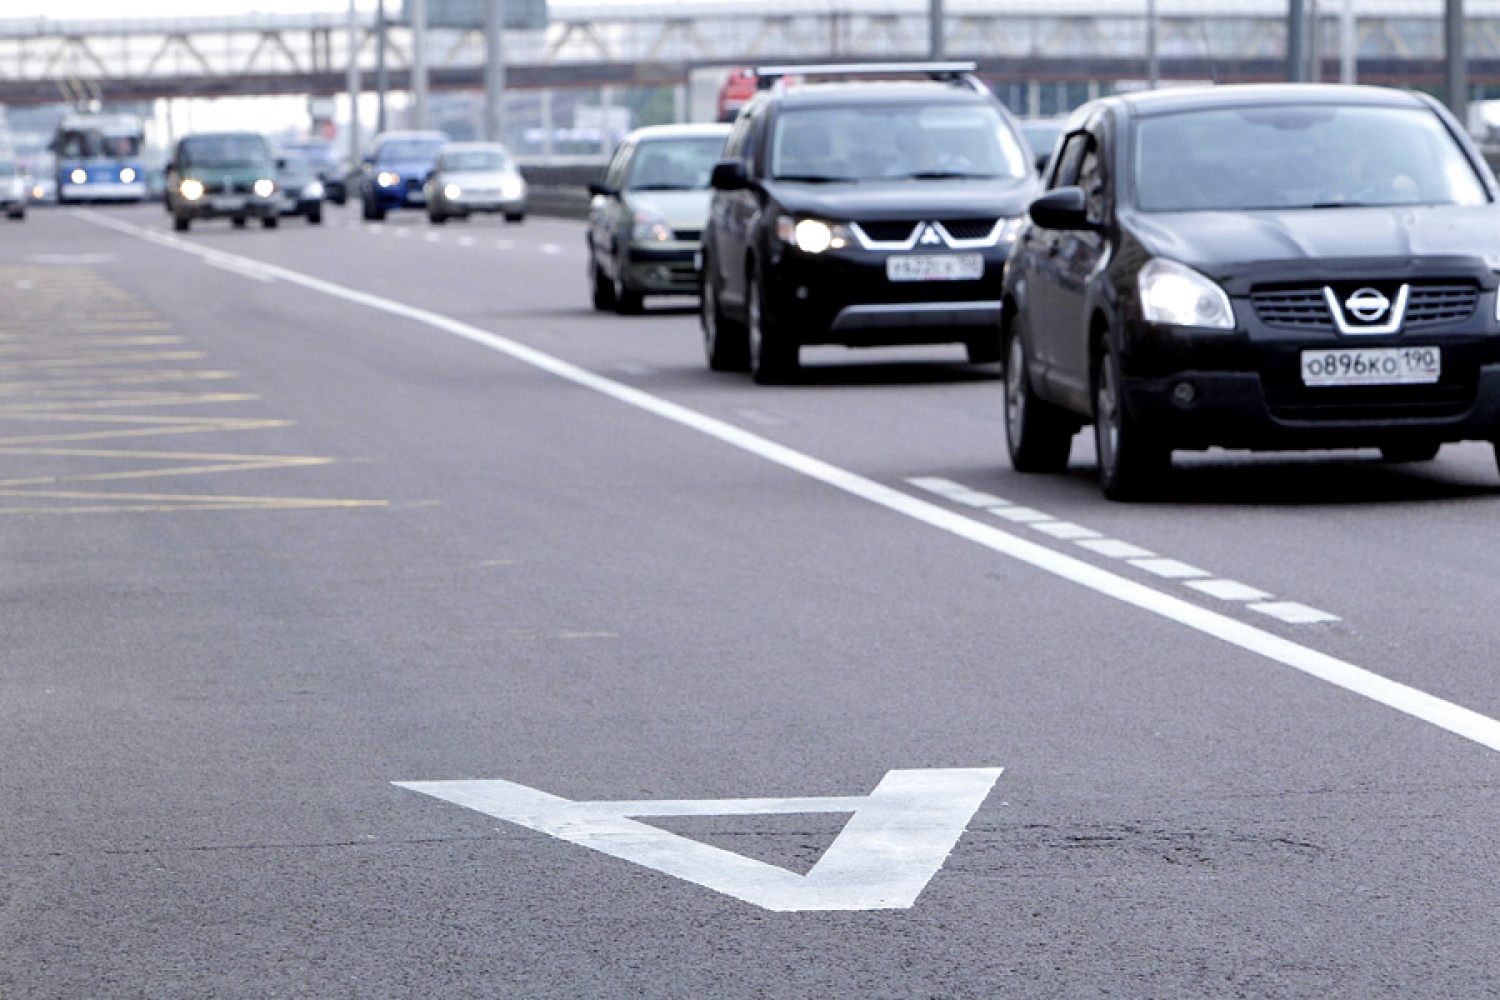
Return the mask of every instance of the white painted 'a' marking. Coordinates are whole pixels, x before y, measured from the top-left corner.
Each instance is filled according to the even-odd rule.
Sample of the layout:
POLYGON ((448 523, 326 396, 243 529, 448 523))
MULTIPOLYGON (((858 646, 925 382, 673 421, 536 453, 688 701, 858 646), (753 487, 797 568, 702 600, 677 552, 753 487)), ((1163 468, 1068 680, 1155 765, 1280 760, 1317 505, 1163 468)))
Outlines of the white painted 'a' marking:
POLYGON ((909 908, 942 865, 1000 775, 1001 768, 891 770, 868 797, 638 801, 574 801, 504 780, 401 782, 395 784, 674 876, 771 911, 843 911, 909 908), (845 813, 854 813, 833 843, 806 876, 641 823, 638 817, 845 813))

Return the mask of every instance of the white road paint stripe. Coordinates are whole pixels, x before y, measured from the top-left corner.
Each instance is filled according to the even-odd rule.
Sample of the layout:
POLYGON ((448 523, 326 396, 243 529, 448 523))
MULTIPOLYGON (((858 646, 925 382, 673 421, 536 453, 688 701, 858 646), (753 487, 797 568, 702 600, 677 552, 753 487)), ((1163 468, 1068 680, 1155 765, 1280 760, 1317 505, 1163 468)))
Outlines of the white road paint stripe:
POLYGON ((1057 520, 1051 515, 1031 508, 1013 505, 1011 506, 996 506, 987 508, 987 512, 997 517, 1016 523, 1025 523, 1048 522, 1057 520))
POLYGON ((1074 541, 1084 539, 1096 539, 1102 537, 1100 533, 1091 529, 1070 522, 1060 521, 1050 521, 1052 522, 1033 523, 1031 527, 1052 537, 1062 540, 1074 541))
POLYGON ((1210 579, 1206 580, 1185 580, 1186 586, 1222 600, 1239 602, 1258 601, 1268 601, 1273 595, 1253 587, 1229 579, 1210 579))
POLYGON ((1082 547, 1109 558, 1120 559, 1151 558, 1157 554, 1152 551, 1130 543, 1114 539, 1101 539, 1099 540, 1080 540, 1077 544, 1082 547))
POLYGON ((1338 617, 1296 602, 1282 601, 1251 604, 1246 606, 1250 609, 1292 624, 1313 624, 1339 621, 1338 617))
POLYGON ((1194 578, 1206 578, 1213 575, 1206 571, 1174 559, 1164 558, 1146 558, 1131 560, 1129 565, 1165 579, 1180 580, 1194 578))
POLYGON ((547 255, 556 255, 561 253, 563 248, 556 244, 543 244, 540 248, 540 253, 547 255))
POLYGON ((475 238, 470 236, 463 236, 458 239, 459 246, 464 247, 471 247, 475 245, 475 238))
POLYGON ((434 244, 442 242, 441 234, 428 232, 430 233, 425 234, 425 238, 426 242, 434 244))
MULTIPOLYGON (((246 260, 289 283, 437 329, 488 348, 574 384, 678 424, 808 478, 1093 591, 1313 677, 1500 752, 1500 721, 1238 620, 1142 584, 1040 544, 833 465, 697 411, 615 381, 521 343, 438 314, 282 268, 246 260)), ((202 256, 204 247, 88 210, 75 210, 76 216, 107 228, 170 245, 185 252, 202 256)))
POLYGON ((497 248, 503 250, 507 250, 514 249, 516 243, 512 240, 499 240, 495 243, 497 248))

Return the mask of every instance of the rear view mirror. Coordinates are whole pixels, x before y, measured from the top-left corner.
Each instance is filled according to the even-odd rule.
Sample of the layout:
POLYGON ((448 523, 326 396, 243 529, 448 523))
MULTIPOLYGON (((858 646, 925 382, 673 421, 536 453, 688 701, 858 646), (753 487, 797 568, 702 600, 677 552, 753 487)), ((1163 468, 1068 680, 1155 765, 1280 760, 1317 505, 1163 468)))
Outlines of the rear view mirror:
POLYGON ((1055 189, 1032 202, 1029 209, 1031 220, 1041 227, 1054 230, 1093 230, 1099 227, 1088 218, 1086 197, 1082 188, 1073 186, 1055 189))

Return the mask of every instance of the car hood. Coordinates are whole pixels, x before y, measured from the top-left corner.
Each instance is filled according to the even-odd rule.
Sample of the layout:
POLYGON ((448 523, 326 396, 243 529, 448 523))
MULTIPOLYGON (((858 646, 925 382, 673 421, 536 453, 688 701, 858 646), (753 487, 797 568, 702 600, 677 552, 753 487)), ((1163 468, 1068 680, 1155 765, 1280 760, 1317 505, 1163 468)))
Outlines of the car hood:
POLYGON ((433 171, 433 160, 402 160, 401 161, 379 162, 373 165, 373 172, 377 174, 383 172, 395 173, 403 177, 417 177, 424 178, 433 171))
POLYGON ((1035 177, 1022 178, 915 181, 911 180, 869 181, 854 183, 816 184, 776 181, 766 183, 776 200, 789 211, 828 218, 833 221, 850 220, 910 219, 924 217, 944 218, 1021 215, 1039 191, 1035 177))
POLYGON ((663 217, 673 230, 702 230, 706 222, 711 194, 707 189, 692 190, 634 191, 625 193, 626 204, 631 210, 652 212, 663 217))
POLYGON ((521 176, 518 172, 495 170, 482 170, 478 171, 454 171, 441 173, 441 177, 444 182, 458 184, 461 188, 490 189, 498 188, 509 181, 521 181, 521 176))
POLYGON ((1135 214, 1128 223, 1148 253, 1182 262, 1222 281, 1253 271, 1261 280, 1274 279, 1280 272, 1290 279, 1306 277, 1311 263, 1322 277, 1336 278, 1341 272, 1365 274, 1376 261, 1382 266, 1418 270, 1420 261, 1436 267, 1459 260, 1491 270, 1500 269, 1500 208, 1490 205, 1481 207, 1429 206, 1240 212, 1198 212, 1135 214))
POLYGON ((195 179, 206 184, 220 184, 229 182, 247 186, 260 179, 277 177, 273 164, 244 164, 230 165, 194 164, 184 167, 181 173, 182 177, 195 179))

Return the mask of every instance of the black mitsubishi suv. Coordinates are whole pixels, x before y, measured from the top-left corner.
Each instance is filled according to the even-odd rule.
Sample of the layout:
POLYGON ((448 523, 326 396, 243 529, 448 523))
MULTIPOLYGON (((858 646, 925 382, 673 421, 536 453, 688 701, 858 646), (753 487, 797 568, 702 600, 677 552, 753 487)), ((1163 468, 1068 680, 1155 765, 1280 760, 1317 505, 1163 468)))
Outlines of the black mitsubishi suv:
POLYGON ((702 244, 702 322, 709 368, 722 371, 749 369, 759 383, 783 381, 796 373, 802 345, 869 346, 962 343, 973 363, 998 361, 1002 270, 1029 203, 1038 192, 1032 155, 1008 112, 972 74, 972 63, 768 67, 756 70, 762 89, 742 109, 711 178, 714 191, 702 244))

